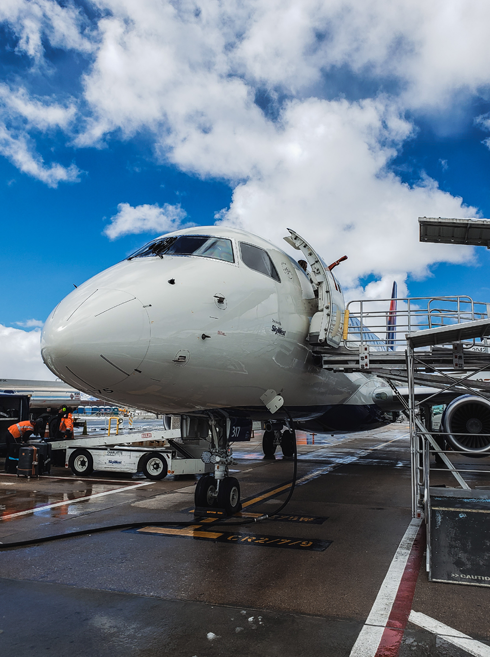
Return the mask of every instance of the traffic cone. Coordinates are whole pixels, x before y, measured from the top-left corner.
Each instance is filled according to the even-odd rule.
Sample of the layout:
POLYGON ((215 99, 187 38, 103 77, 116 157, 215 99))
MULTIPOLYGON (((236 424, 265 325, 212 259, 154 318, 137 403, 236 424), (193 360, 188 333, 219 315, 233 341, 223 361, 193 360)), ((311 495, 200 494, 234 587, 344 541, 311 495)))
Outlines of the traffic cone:
POLYGON ((49 438, 50 434, 49 433, 49 422, 46 422, 44 434, 44 438, 49 438))

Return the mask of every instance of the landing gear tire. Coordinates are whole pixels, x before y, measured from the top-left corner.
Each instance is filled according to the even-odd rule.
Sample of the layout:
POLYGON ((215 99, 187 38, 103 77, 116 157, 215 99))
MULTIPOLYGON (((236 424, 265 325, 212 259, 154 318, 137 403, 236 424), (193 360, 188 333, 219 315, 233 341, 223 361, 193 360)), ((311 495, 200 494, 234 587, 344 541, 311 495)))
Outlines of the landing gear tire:
POLYGON ((281 447, 284 457, 289 458, 294 457, 294 438, 293 434, 289 430, 285 430, 282 434, 281 439, 281 447))
POLYGON ((223 508, 228 515, 232 515, 239 512, 242 507, 240 500, 240 486, 238 480, 233 477, 225 477, 220 483, 217 501, 218 507, 223 508))
POLYGON ((215 506, 216 500, 217 481, 214 477, 208 475, 200 478, 196 485, 195 496, 195 507, 211 507, 215 506))
POLYGON ((70 457, 69 462, 69 466, 74 474, 78 476, 88 476, 92 474, 93 470, 93 459, 91 454, 85 449, 78 449, 73 452, 70 457))
POLYGON ((264 456, 267 458, 273 458, 276 450, 276 445, 274 441, 275 437, 273 431, 265 430, 263 436, 263 440, 262 444, 264 456))
POLYGON ((160 480, 167 476, 168 471, 167 462, 164 456, 160 454, 150 454, 143 458, 141 465, 141 470, 145 476, 147 478, 151 480, 160 480))

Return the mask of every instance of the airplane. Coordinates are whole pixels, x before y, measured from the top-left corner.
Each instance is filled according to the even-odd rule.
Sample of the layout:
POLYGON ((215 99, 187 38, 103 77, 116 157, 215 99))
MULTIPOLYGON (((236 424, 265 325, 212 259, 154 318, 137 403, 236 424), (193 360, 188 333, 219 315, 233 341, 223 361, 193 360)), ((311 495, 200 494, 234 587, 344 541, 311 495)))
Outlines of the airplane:
POLYGON ((394 399, 392 391, 384 381, 370 373, 327 371, 312 351, 312 344, 325 344, 336 350, 343 340, 344 298, 339 282, 324 261, 307 242, 291 229, 285 240, 304 254, 303 266, 275 245, 242 229, 221 226, 187 228, 157 237, 128 257, 77 287, 53 310, 42 329, 41 352, 45 364, 59 378, 78 389, 111 403, 134 407, 161 414, 181 415, 182 438, 210 440, 207 457, 216 467, 213 475, 201 477, 196 487, 195 502, 197 507, 219 506, 231 514, 241 509, 239 481, 228 474, 232 459, 231 443, 250 439, 254 419, 266 422, 263 444, 264 455, 272 458, 279 442, 285 457, 294 455, 293 424, 306 431, 331 433, 369 430, 394 421, 387 402, 394 399))
POLYGON ((78 406, 81 402, 81 393, 76 389, 60 381, 25 380, 15 379, 0 379, 0 393, 6 394, 27 395, 30 397, 30 409, 41 409, 45 410, 49 407, 58 408, 63 405, 78 406))

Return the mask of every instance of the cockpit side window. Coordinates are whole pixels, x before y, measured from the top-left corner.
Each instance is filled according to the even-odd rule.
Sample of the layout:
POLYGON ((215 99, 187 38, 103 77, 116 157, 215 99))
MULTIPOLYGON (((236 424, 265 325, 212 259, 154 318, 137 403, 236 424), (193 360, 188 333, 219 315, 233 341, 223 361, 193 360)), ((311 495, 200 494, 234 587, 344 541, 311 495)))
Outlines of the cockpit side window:
POLYGON ((245 265, 252 269, 268 276, 280 283, 281 281, 277 271, 268 253, 264 250, 256 246, 241 242, 240 245, 241 256, 245 265))
POLYGON ((129 257, 129 260, 142 257, 172 255, 176 256, 191 255, 216 259, 234 263, 235 262, 231 240, 217 237, 182 235, 184 236, 160 238, 146 245, 129 257))

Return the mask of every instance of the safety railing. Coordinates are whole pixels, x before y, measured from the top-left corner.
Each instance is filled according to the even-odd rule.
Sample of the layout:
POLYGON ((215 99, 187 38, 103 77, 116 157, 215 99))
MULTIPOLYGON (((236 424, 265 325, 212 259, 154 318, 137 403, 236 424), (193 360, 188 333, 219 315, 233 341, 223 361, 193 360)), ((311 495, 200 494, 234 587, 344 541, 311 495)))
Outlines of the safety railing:
MULTIPOLYGON (((430 430, 419 425, 412 433, 412 478, 413 482, 412 501, 414 516, 427 515, 427 502, 430 489, 440 487, 448 489, 471 490, 490 490, 490 448, 477 453, 466 450, 457 449, 447 441, 448 432, 430 430)), ((472 434, 464 433, 456 434, 451 431, 451 435, 464 437, 466 441, 473 439, 479 442, 486 440, 490 442, 490 434, 472 434)))
POLYGON ((117 416, 112 416, 108 418, 108 434, 106 435, 110 436, 111 434, 111 427, 112 421, 115 421, 116 429, 116 435, 119 435, 119 429, 122 428, 123 422, 123 418, 121 418, 117 416))
MULTIPOLYGON (((406 334, 414 331, 437 328, 490 317, 490 304, 474 301, 468 296, 415 297, 390 299, 354 300, 347 304, 344 317, 344 347, 357 351, 361 347, 368 346, 371 351, 397 351, 406 349, 406 334)), ((463 345, 468 348, 478 346, 474 340, 463 345)), ((485 342, 484 347, 490 349, 485 342)))

